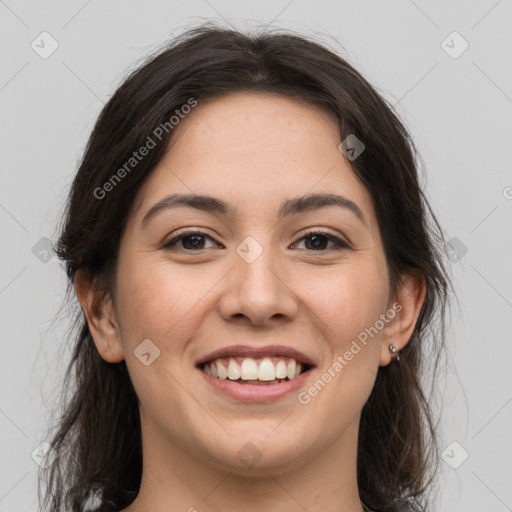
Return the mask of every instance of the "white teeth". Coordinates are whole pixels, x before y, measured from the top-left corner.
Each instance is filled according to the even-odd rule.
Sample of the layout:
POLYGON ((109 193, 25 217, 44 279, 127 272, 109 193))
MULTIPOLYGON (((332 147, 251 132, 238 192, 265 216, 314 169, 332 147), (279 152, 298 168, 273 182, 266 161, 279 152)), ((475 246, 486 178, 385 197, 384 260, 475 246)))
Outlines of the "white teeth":
POLYGON ((296 362, 294 359, 290 359, 288 362, 287 367, 287 376, 289 379, 293 379, 295 377, 296 373, 296 362))
POLYGON ((222 380, 226 380, 228 376, 228 372, 223 363, 220 359, 216 361, 216 365, 218 376, 218 378, 222 380))
POLYGON ((275 367, 270 358, 264 358, 260 364, 258 370, 258 379, 264 381, 271 381, 275 379, 275 367))
POLYGON ((285 362, 286 361, 280 360, 277 364, 275 370, 275 374, 276 378, 286 378, 287 376, 287 366, 285 362))
POLYGON ((245 358, 241 365, 241 380, 254 380, 258 379, 258 366, 255 360, 249 358, 245 358))
POLYGON ((227 372, 227 376, 229 380, 237 380, 239 379, 241 374, 240 365, 232 358, 230 358, 228 367, 227 372))
POLYGON ((302 364, 291 358, 284 357, 274 358, 267 357, 257 361, 252 358, 238 358, 231 357, 227 358, 221 358, 211 361, 203 366, 203 371, 211 376, 223 380, 227 379, 235 381, 240 379, 246 381, 253 380, 257 380, 269 382, 278 379, 283 379, 288 378, 290 381, 300 375, 303 367, 302 364))

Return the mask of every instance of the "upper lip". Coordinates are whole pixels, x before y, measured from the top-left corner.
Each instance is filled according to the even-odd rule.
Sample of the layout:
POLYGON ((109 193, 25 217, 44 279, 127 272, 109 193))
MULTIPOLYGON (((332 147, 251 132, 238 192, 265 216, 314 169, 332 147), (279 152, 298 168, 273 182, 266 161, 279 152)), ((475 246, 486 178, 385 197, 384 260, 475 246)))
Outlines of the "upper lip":
POLYGON ((302 352, 290 347, 279 345, 270 345, 254 347, 247 345, 236 345, 232 346, 227 346, 214 351, 202 357, 197 361, 196 365, 199 366, 207 362, 220 358, 232 356, 233 357, 249 357, 257 359, 263 357, 277 357, 281 356, 293 358, 298 362, 305 363, 311 366, 316 366, 314 360, 302 352))

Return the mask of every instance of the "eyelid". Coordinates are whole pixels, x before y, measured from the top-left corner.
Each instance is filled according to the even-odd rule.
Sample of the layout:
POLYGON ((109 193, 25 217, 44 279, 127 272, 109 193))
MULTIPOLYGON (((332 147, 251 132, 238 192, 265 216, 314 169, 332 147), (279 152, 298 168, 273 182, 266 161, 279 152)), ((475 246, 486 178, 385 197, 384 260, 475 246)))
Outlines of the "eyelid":
MULTIPOLYGON (((210 235, 201 229, 197 228, 184 228, 173 233, 170 237, 166 238, 162 244, 161 248, 170 250, 171 246, 179 242, 181 238, 186 238, 187 236, 198 235, 206 237, 204 238, 209 238, 215 242, 218 243, 213 236, 210 235)), ((187 250, 181 249, 182 252, 187 250)), ((192 250, 187 252, 193 252, 192 250)), ((199 252, 198 250, 194 252, 199 252)))
MULTIPOLYGON (((298 241, 309 235, 318 234, 328 237, 330 239, 334 239, 335 243, 339 242, 342 244, 337 248, 341 249, 346 247, 347 248, 352 249, 352 244, 346 236, 332 233, 324 228, 308 228, 306 232, 302 233, 300 237, 296 240, 298 241)), ((318 251, 321 252, 326 252, 324 251, 318 251)))
POLYGON ((352 249, 348 242, 328 232, 316 231, 307 233, 297 239, 298 240, 291 245, 296 246, 297 244, 304 243, 303 241, 309 237, 316 235, 322 236, 327 239, 327 243, 331 242, 332 246, 317 250, 313 249, 301 248, 296 249, 296 250, 304 252, 312 256, 326 256, 333 253, 337 253, 348 250, 352 249))
MULTIPOLYGON (((325 236, 329 241, 333 242, 335 246, 325 250, 313 251, 315 250, 305 250, 308 252, 315 253, 313 252, 324 253, 338 250, 339 251, 353 248, 352 243, 347 240, 347 237, 336 235, 326 230, 326 228, 309 228, 299 236, 293 244, 296 244, 308 236, 317 235, 325 236)), ((163 242, 162 249, 172 250, 169 248, 183 238, 194 235, 204 236, 205 238, 209 238, 215 242, 218 243, 215 238, 199 228, 184 228, 174 233, 170 238, 163 242)), ((207 249, 201 249, 196 251, 183 249, 179 250, 189 253, 200 252, 207 249)))

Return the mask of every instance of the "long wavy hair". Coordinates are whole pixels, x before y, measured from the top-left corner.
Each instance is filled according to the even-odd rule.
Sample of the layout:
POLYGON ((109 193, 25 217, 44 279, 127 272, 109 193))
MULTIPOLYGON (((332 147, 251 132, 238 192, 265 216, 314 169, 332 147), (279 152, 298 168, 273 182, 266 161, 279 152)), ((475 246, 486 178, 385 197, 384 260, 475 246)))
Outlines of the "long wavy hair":
POLYGON ((101 111, 87 144, 67 200, 55 252, 65 266, 68 282, 65 302, 73 319, 70 335, 72 356, 65 373, 58 415, 47 438, 55 458, 47 468, 41 467, 39 477, 39 499, 43 512, 83 512, 93 501, 111 502, 121 509, 128 506, 137 496, 142 476, 142 449, 138 399, 124 361, 112 364, 102 359, 95 346, 85 316, 74 294, 74 279, 78 268, 89 274, 100 292, 112 295, 120 240, 138 191, 165 154, 172 136, 168 120, 192 98, 200 105, 201 101, 240 91, 274 92, 310 103, 335 115, 342 141, 352 133, 367 147, 351 164, 354 173, 371 194, 383 242, 392 291, 398 289, 403 272, 425 280, 426 296, 412 337, 401 352, 401 363, 379 367, 374 387, 362 411, 358 444, 357 474, 360 497, 369 508, 383 512, 400 511, 399 502, 412 503, 427 511, 432 506, 430 492, 435 484, 440 465, 436 412, 432 399, 445 345, 450 282, 444 260, 444 234, 419 183, 419 172, 425 166, 407 130, 392 107, 361 74, 345 60, 323 44, 285 30, 273 29, 243 32, 208 23, 182 33, 130 71, 101 111), (168 123, 155 147, 103 197, 97 192, 163 124, 168 123), (425 379, 432 379, 431 393, 427 396, 425 379))

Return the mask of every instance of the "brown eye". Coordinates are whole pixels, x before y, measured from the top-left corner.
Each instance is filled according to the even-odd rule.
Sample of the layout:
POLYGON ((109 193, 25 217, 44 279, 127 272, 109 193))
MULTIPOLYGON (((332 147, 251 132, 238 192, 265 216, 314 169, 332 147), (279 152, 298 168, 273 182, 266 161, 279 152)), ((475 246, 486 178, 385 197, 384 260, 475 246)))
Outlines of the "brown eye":
POLYGON ((171 250, 189 250, 192 251, 205 249, 204 244, 206 238, 213 240, 211 237, 202 232, 198 231, 190 231, 181 234, 173 238, 166 243, 163 248, 171 250), (177 245, 181 243, 181 246, 177 245))
POLYGON ((300 239, 299 238, 299 242, 302 240, 311 240, 305 243, 305 248, 308 250, 324 252, 325 250, 334 249, 334 250, 349 249, 350 247, 348 243, 329 233, 320 231, 314 231, 307 234, 300 239), (325 247, 329 242, 333 243, 335 247, 325 247))
MULTIPOLYGON (((320 231, 313 231, 300 238, 298 242, 305 240, 305 247, 306 251, 325 252, 331 249, 335 250, 350 249, 350 245, 343 240, 329 233, 320 231), (329 248, 328 243, 333 244, 329 248)), ((174 237, 163 245, 164 249, 172 250, 199 251, 210 248, 205 246, 205 240, 209 239, 213 241, 212 237, 200 231, 189 231, 180 234, 174 237)))

